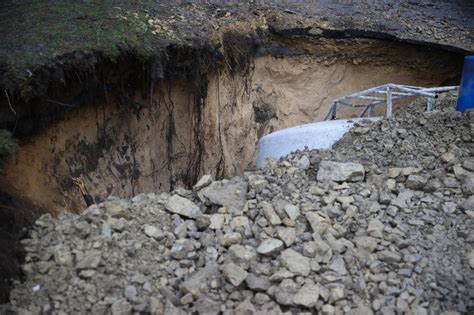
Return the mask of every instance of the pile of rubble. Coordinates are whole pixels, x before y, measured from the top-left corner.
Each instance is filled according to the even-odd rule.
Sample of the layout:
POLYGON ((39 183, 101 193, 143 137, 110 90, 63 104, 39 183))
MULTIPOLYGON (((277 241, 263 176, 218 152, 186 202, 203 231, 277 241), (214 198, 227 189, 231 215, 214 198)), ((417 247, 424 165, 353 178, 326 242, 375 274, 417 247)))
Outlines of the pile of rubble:
POLYGON ((474 200, 473 113, 459 114, 452 109, 453 97, 437 102, 441 109, 431 113, 422 113, 418 101, 390 121, 367 122, 358 125, 330 151, 312 151, 296 152, 278 161, 268 160, 264 169, 227 180, 215 181, 205 175, 191 190, 179 189, 169 193, 139 195, 129 200, 112 198, 102 204, 91 206, 81 215, 65 214, 58 218, 43 216, 37 222, 28 239, 23 240, 27 256, 23 268, 27 278, 12 291, 10 304, 3 307, 5 313, 32 314, 233 314, 317 313, 322 314, 440 314, 468 313, 474 311, 474 200))

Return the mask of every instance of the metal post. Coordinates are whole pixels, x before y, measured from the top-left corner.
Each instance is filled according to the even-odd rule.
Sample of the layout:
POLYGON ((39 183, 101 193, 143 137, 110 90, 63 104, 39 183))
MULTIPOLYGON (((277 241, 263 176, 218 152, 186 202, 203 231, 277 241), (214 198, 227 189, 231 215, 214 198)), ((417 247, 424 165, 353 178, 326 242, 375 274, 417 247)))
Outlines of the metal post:
POLYGON ((426 111, 429 112, 433 111, 435 100, 434 98, 428 97, 427 98, 427 106, 426 111))
POLYGON ((387 119, 391 119, 392 113, 392 91, 391 87, 388 87, 387 90, 387 119))
POLYGON ((369 118, 374 116, 374 106, 369 106, 368 115, 369 118))
POLYGON ((331 115, 331 120, 334 120, 336 117, 337 105, 336 101, 333 105, 331 115))

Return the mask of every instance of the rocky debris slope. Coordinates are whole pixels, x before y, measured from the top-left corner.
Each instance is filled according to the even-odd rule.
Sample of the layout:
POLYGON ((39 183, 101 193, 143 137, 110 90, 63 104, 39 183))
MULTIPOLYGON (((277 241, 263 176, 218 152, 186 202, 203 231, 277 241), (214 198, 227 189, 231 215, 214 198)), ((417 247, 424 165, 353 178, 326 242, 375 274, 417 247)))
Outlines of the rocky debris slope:
POLYGON ((102 204, 92 206, 80 215, 65 214, 56 219, 46 216, 40 218, 28 239, 23 240, 27 256, 23 269, 28 279, 12 291, 10 304, 4 307, 5 313, 34 314, 188 314, 269 314, 287 313, 354 314, 444 314, 468 313, 474 311, 474 200, 473 113, 460 114, 453 111, 453 97, 438 102, 440 110, 430 113, 420 113, 421 103, 416 102, 392 120, 357 125, 332 151, 307 151, 294 153, 279 161, 269 160, 264 170, 221 181, 215 181, 205 175, 192 190, 179 189, 169 194, 141 194, 129 200, 110 199, 102 204))

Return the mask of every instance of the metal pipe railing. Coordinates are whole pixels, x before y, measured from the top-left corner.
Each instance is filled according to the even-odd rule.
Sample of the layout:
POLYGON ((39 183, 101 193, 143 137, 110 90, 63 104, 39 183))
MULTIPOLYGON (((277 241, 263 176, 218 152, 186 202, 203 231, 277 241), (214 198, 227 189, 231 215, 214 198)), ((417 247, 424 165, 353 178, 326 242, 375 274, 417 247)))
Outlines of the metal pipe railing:
POLYGON ((358 117, 362 117, 367 113, 368 117, 372 117, 373 113, 374 107, 386 103, 386 116, 389 120, 392 116, 393 110, 393 101, 407 97, 418 96, 422 96, 426 98, 427 102, 426 110, 431 111, 433 110, 438 93, 442 93, 454 90, 459 86, 433 87, 429 88, 405 85, 387 84, 375 87, 369 89, 344 96, 333 101, 324 116, 323 120, 336 119, 337 115, 337 105, 339 104, 348 107, 355 108, 362 107, 364 108, 358 117), (368 103, 357 104, 352 101, 352 99, 362 101, 373 101, 368 103), (385 95, 385 98, 372 96, 369 94, 385 95))

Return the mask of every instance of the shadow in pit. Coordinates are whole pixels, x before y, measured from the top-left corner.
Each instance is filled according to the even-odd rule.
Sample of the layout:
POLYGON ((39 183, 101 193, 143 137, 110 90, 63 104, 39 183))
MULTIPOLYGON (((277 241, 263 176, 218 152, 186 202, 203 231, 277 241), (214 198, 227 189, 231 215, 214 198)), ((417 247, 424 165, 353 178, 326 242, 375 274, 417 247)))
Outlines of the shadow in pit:
POLYGON ((17 200, 15 200, 5 193, 0 191, 0 304, 8 302, 9 298, 9 294, 14 280, 22 280, 23 274, 21 270, 21 266, 24 260, 25 254, 22 246, 20 240, 27 235, 30 226, 39 215, 17 200))

